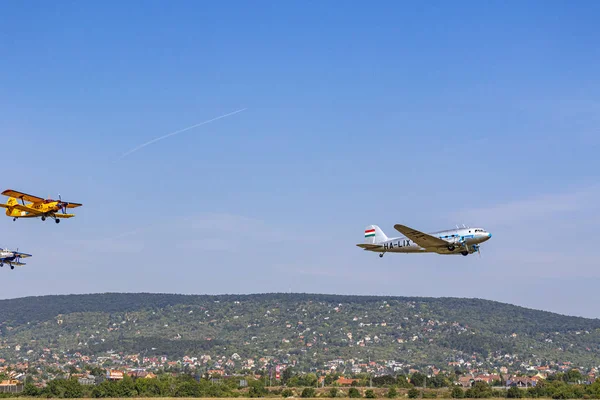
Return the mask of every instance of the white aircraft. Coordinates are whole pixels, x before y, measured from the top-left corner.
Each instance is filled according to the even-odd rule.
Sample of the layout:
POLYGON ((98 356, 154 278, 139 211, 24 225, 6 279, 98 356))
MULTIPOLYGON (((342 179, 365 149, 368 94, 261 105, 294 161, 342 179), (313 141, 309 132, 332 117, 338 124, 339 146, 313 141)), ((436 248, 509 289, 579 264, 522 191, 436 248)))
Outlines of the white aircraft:
POLYGON ((445 255, 450 254, 461 254, 465 256, 479 251, 480 244, 490 239, 492 234, 481 228, 475 228, 465 227, 431 233, 424 233, 403 225, 397 224, 393 227, 405 236, 404 237, 388 238, 378 226, 374 225, 368 226, 365 230, 365 243, 357 244, 357 246, 369 251, 378 252, 381 258, 386 252, 399 253, 436 253, 445 255))
POLYGON ((21 253, 17 251, 13 251, 6 249, 0 249, 0 267, 4 267, 4 263, 9 264, 12 270, 16 266, 23 266, 27 264, 20 262, 20 258, 24 258, 31 257, 31 254, 21 253))

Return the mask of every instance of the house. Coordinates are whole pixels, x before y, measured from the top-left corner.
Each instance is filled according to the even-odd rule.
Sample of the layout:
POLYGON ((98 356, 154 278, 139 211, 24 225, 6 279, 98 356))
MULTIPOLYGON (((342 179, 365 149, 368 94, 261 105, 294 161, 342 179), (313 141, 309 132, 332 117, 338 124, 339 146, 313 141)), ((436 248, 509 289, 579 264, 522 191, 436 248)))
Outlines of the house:
POLYGON ((475 382, 484 382, 489 385, 490 385, 495 381, 499 381, 501 380, 499 375, 491 374, 488 374, 484 375, 479 375, 474 378, 475 382))
POLYGON ((124 374, 122 371, 114 370, 107 370, 106 379, 115 381, 116 380, 122 380, 124 376, 124 374))
POLYGON ((355 381, 358 385, 359 380, 358 379, 354 379, 341 377, 335 382, 339 385, 342 386, 351 386, 355 381))
POLYGON ((473 386, 475 384, 475 380, 473 376, 471 375, 465 375, 467 376, 462 376, 458 378, 458 384, 465 388, 469 388, 473 386))
POLYGON ((506 385, 508 387, 535 387, 539 378, 535 377, 532 378, 524 376, 526 377, 512 377, 507 380, 506 385))
POLYGON ((96 383, 96 379, 94 376, 90 375, 87 375, 83 376, 79 376, 77 379, 79 384, 84 385, 95 385, 96 383))
POLYGON ((23 389, 24 385, 20 382, 16 380, 10 379, 9 380, 5 380, 0 382, 0 393, 19 393, 23 391, 23 389))

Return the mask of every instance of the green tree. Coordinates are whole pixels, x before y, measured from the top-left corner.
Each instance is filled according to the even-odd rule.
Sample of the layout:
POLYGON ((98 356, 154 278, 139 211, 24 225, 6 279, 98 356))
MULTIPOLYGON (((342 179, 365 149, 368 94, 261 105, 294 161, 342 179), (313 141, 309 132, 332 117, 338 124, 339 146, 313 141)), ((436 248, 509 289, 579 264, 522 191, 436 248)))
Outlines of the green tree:
POLYGON ((465 397, 470 398, 487 398, 492 397, 492 391, 488 384, 481 382, 475 382, 474 386, 468 389, 465 393, 465 397))
POLYGON ((523 393, 522 390, 515 386, 511 386, 506 393, 506 397, 509 398, 521 398, 523 397, 523 393))
POLYGON ((359 390, 353 387, 352 386, 349 390, 348 394, 350 398, 360 398, 361 396, 359 390))
POLYGON ((396 378, 396 384, 401 388, 410 388, 414 386, 409 382, 409 381, 405 375, 398 375, 396 378))
POLYGON ((381 375, 383 376, 378 376, 373 378, 372 381, 375 386, 380 387, 387 385, 392 385, 396 383, 396 379, 393 376, 389 375, 381 375))
POLYGON ((318 379, 315 373, 309 373, 305 375, 304 376, 301 384, 304 386, 312 386, 310 387, 316 386, 318 379))
POLYGON ((365 397, 368 398, 373 399, 371 398, 376 398, 376 396, 373 390, 369 389, 365 391, 365 397))
POLYGON ((30 397, 36 397, 41 394, 41 390, 31 383, 27 383, 24 387, 22 394, 25 396, 30 397))
POLYGON ((398 392, 395 387, 391 387, 388 391, 386 395, 387 398, 394 398, 398 396, 398 392))
POLYGON ((416 372, 418 373, 414 373, 411 377, 411 383, 416 387, 423 387, 425 384, 426 377, 424 374, 420 373, 416 372))
POLYGON ((420 391, 415 388, 413 388, 408 391, 408 398, 418 398, 420 394, 420 391))
POLYGON ((288 367, 284 369, 281 375, 281 379, 283 384, 285 385, 294 375, 294 373, 292 367, 288 367))
POLYGON ((583 376, 579 370, 575 369, 570 370, 564 374, 563 379, 565 382, 570 383, 579 383, 583 381, 584 380, 583 376))
POLYGON ((285 398, 292 397, 294 394, 292 390, 288 388, 289 389, 284 389, 281 394, 283 398, 285 398))
POLYGON ((451 397, 453 398, 457 398, 459 399, 464 398, 465 392, 464 394, 464 390, 461 387, 457 386, 456 386, 452 388, 451 393, 451 397))
POLYGON ((338 393, 338 389, 334 387, 332 388, 330 388, 328 393, 328 397, 333 398, 337 397, 338 393))
POLYGON ((308 388, 304 388, 301 394, 301 397, 304 398, 311 398, 315 397, 316 393, 315 389, 311 387, 306 387, 308 388))

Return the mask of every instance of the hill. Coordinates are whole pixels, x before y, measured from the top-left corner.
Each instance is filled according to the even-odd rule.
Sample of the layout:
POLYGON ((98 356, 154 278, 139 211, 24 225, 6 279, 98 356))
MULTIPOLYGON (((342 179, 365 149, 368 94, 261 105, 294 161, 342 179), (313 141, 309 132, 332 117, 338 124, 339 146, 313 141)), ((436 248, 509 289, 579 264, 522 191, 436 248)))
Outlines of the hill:
POLYGON ((105 293, 101 294, 30 297, 0 301, 0 356, 8 360, 36 360, 49 353, 79 353, 93 356, 114 353, 166 356, 170 359, 206 355, 229 358, 236 354, 242 359, 272 356, 283 362, 296 361, 299 368, 322 367, 328 361, 337 359, 390 360, 405 364, 447 366, 448 362, 463 359, 490 367, 502 365, 520 366, 524 364, 542 365, 567 361, 585 367, 600 366, 600 320, 566 316, 480 299, 354 296, 311 294, 197 295, 105 293))

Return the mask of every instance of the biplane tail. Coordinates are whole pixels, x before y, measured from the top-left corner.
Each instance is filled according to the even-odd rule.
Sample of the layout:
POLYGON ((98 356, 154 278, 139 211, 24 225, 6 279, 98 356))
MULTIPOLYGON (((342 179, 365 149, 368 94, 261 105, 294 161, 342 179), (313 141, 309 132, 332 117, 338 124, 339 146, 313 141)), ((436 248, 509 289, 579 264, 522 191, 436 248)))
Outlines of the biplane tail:
POLYGON ((16 198, 12 197, 10 197, 7 202, 6 204, 0 204, 0 208, 1 207, 6 209, 6 214, 7 216, 11 215, 13 207, 16 205, 18 205, 18 202, 16 198))

